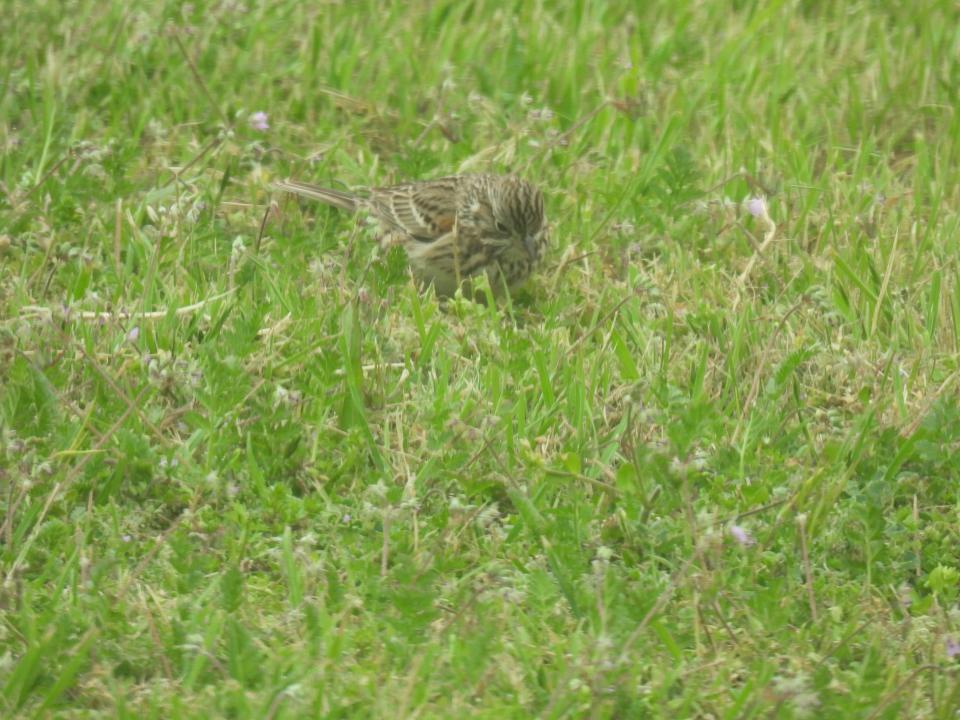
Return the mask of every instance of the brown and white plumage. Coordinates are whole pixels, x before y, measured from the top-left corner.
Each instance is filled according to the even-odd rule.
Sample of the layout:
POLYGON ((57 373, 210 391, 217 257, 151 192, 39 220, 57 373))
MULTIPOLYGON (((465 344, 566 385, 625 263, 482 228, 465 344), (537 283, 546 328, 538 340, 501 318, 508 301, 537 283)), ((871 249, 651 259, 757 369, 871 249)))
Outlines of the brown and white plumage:
POLYGON ((439 295, 452 295, 458 286, 485 272, 494 292, 519 286, 540 263, 548 241, 543 196, 535 186, 515 176, 479 175, 460 175, 431 180, 363 190, 353 193, 330 189, 296 181, 277 182, 275 188, 326 203, 349 212, 364 212, 379 222, 384 245, 400 244, 404 247, 415 276, 426 284, 433 284, 439 295))

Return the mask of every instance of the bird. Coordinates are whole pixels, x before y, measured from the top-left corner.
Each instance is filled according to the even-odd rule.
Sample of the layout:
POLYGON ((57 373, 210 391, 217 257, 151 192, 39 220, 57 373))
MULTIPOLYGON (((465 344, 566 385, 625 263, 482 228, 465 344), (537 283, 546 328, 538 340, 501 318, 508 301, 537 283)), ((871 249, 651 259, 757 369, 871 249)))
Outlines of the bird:
POLYGON ((501 295, 505 288, 512 292, 524 283, 542 261, 549 244, 549 233, 542 192, 533 184, 514 175, 463 174, 382 187, 361 188, 351 193, 293 180, 274 182, 275 189, 322 202, 348 212, 365 214, 379 224, 381 245, 387 247, 398 244, 405 250, 414 277, 424 286, 432 285, 439 296, 450 297, 460 288, 472 292, 474 279, 485 274, 495 296, 501 295))

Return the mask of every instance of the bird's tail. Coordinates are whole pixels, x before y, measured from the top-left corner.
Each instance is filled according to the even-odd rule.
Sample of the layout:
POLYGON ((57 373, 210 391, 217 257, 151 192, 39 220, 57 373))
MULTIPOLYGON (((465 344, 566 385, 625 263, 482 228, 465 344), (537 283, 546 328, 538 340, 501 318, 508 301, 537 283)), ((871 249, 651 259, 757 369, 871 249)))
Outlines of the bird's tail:
POLYGON ((355 212, 358 206, 357 197, 353 194, 292 180, 274 182, 272 186, 276 190, 284 191, 322 202, 349 212, 355 212))

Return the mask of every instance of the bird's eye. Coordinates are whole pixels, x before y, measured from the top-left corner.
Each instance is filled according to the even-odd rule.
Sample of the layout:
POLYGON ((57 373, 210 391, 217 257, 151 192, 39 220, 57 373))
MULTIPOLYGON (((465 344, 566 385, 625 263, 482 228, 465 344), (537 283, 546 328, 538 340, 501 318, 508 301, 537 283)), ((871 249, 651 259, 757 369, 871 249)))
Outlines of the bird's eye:
POLYGON ((509 230, 505 224, 499 221, 496 221, 495 224, 497 231, 503 234, 508 234, 509 230))

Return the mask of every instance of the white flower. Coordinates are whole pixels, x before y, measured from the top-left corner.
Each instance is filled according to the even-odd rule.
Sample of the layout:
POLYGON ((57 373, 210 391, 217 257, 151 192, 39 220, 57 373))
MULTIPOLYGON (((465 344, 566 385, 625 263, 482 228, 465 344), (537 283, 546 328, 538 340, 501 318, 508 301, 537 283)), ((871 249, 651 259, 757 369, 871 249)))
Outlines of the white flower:
POLYGON ((249 119, 249 123, 252 128, 259 131, 267 131, 270 127, 267 112, 259 111, 250 115, 249 119))

